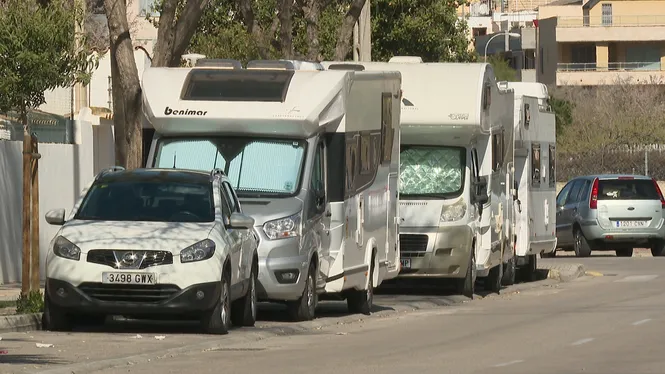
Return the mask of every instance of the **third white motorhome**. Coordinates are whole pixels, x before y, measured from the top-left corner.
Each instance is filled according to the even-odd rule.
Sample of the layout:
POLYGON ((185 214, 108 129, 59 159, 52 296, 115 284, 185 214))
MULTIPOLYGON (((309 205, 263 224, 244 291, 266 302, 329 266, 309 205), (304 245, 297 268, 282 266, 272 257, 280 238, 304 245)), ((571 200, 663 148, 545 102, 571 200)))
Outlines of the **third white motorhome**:
POLYGON ((218 167, 229 177, 238 196, 232 199, 230 209, 239 206, 257 221, 253 231, 259 238, 258 256, 259 272, 258 296, 260 300, 285 302, 293 320, 314 319, 318 296, 345 297, 352 312, 370 313, 374 289, 384 280, 396 277, 399 271, 397 183, 399 171, 399 113, 400 74, 396 72, 325 71, 317 64, 288 61, 253 61, 243 69, 239 61, 211 61, 199 60, 194 68, 150 68, 145 71, 142 80, 145 117, 156 130, 148 161, 148 167, 210 170, 218 167))
POLYGON ((503 217, 510 204, 508 200, 510 188, 506 187, 508 154, 506 145, 512 139, 513 99, 512 93, 499 91, 491 65, 482 63, 467 64, 455 63, 422 63, 421 59, 402 55, 397 62, 356 62, 352 63, 324 62, 328 69, 354 69, 398 71, 402 74, 402 97, 400 173, 400 218, 401 278, 454 278, 459 293, 473 297, 476 277, 483 277, 487 288, 498 292, 501 285, 503 262, 509 259, 503 255, 503 246, 510 244, 505 228, 503 217))
POLYGON ((513 209, 506 212, 511 215, 510 235, 515 255, 504 266, 505 275, 504 284, 508 285, 515 282, 515 274, 526 280, 534 280, 538 254, 547 257, 555 253, 556 243, 556 167, 555 163, 556 147, 555 115, 551 110, 548 104, 549 97, 547 88, 544 84, 528 82, 498 82, 499 88, 512 91, 514 95, 514 151, 511 178, 508 184, 514 188, 511 192, 514 202, 513 209))

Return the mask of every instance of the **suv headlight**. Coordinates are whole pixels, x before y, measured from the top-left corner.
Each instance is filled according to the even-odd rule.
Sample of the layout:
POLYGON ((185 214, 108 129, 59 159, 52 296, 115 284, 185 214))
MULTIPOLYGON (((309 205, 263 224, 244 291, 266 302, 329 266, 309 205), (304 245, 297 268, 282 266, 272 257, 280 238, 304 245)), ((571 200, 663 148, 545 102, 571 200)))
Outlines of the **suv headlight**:
POLYGON ((461 198, 459 201, 453 204, 449 205, 444 205, 442 209, 440 219, 444 222, 450 222, 457 221, 463 218, 466 212, 466 202, 461 198))
POLYGON ((80 248, 62 236, 58 236, 55 242, 53 247, 53 251, 56 256, 61 257, 67 259, 78 261, 81 253, 80 248))
POLYGON ((196 243, 184 249, 180 253, 180 262, 183 263, 193 262, 206 260, 212 257, 215 251, 215 243, 209 239, 204 240, 196 243))
POLYGON ((291 215, 292 216, 266 222, 263 226, 263 230, 267 237, 272 240, 299 236, 299 234, 301 219, 301 212, 291 215))

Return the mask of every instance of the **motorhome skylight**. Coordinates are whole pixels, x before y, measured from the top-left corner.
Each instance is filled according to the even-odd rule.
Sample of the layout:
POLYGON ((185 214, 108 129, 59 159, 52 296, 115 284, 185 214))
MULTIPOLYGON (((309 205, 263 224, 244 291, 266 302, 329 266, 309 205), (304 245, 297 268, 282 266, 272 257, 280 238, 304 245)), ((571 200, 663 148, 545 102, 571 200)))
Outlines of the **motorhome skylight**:
POLYGON ((287 70, 255 70, 251 71, 199 69, 193 69, 188 75, 181 96, 181 100, 200 101, 243 101, 266 102, 284 102, 294 72, 287 70))

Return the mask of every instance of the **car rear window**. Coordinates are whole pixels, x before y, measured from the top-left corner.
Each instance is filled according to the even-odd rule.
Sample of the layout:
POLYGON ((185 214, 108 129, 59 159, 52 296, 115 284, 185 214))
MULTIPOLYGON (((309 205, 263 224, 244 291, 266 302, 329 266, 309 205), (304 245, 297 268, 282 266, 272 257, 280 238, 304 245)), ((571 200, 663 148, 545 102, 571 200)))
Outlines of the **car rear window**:
POLYGON ((599 180, 598 200, 660 200, 660 196, 652 180, 636 179, 613 179, 611 180, 599 180))

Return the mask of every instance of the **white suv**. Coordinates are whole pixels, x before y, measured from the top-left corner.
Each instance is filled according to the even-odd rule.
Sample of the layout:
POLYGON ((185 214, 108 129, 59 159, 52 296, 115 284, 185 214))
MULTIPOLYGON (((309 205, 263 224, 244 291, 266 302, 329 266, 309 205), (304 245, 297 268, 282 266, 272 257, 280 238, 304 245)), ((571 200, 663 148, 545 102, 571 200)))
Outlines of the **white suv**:
POLYGON ((44 327, 51 330, 68 330, 75 323, 94 322, 102 324, 107 315, 121 315, 139 318, 168 317, 193 317, 200 320, 207 333, 226 334, 231 325, 253 326, 256 319, 256 282, 258 270, 257 253, 258 239, 253 230, 254 218, 244 215, 234 190, 221 170, 214 170, 210 173, 173 169, 137 169, 129 171, 116 167, 101 172, 87 189, 66 221, 64 209, 50 210, 45 217, 49 224, 62 226, 52 241, 47 255, 44 327))

